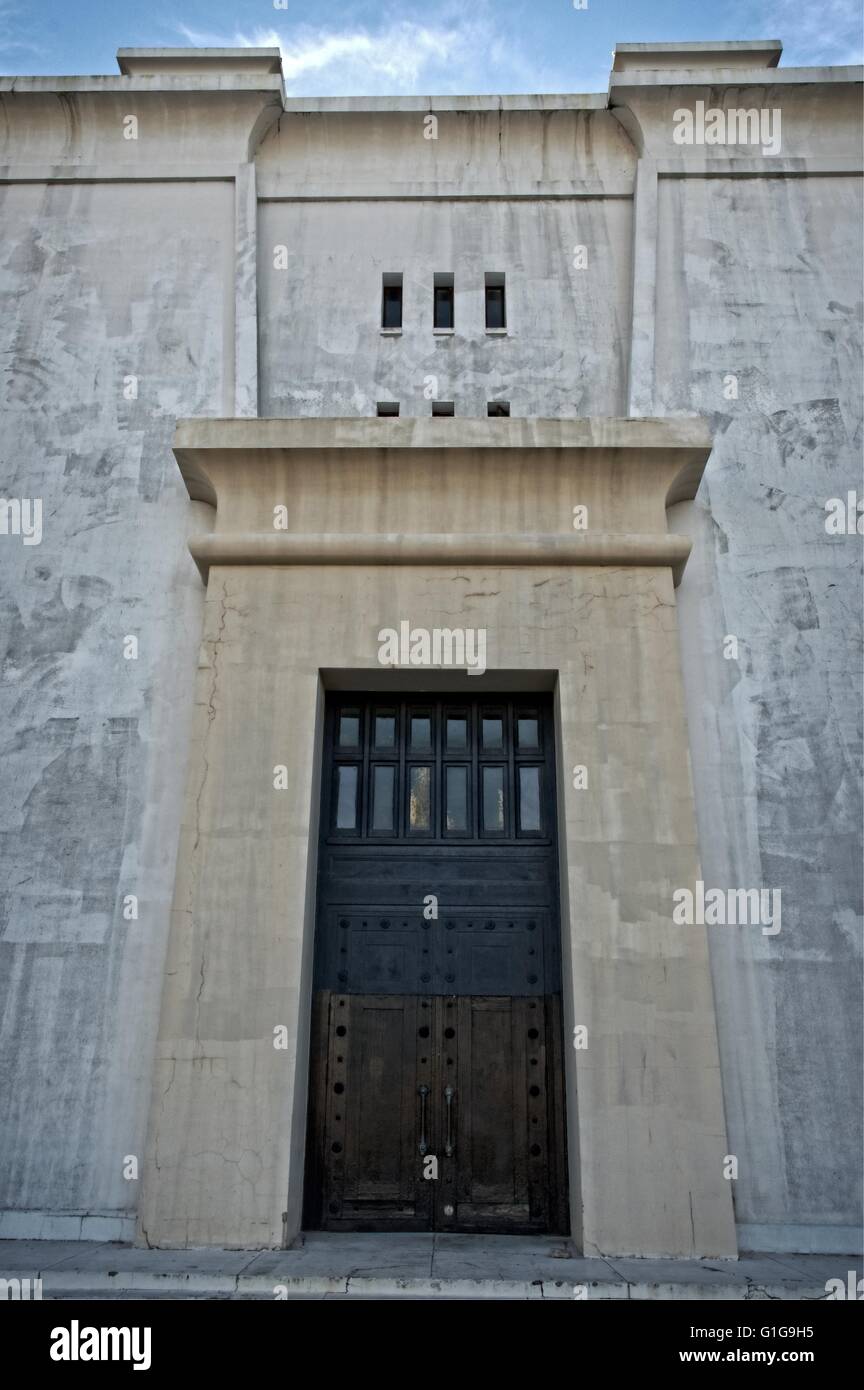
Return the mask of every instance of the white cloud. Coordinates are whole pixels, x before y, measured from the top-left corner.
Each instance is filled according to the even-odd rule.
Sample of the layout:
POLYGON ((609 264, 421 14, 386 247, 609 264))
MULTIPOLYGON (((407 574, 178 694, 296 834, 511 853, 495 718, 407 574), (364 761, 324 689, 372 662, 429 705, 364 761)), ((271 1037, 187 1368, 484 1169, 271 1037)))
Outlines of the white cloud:
MULTIPOLYGON (((785 46, 781 63, 785 66, 810 66, 860 64, 864 55, 864 39, 862 35, 862 0, 816 0, 812 3, 803 3, 799 0, 769 0, 758 12, 758 38, 780 38, 785 46)), ((752 33, 754 17, 752 3, 741 6, 742 23, 746 14, 746 33, 752 33)))
POLYGON ((554 70, 528 63, 519 47, 509 45, 485 16, 476 14, 471 18, 433 26, 406 20, 389 23, 373 31, 360 27, 340 31, 301 25, 286 33, 274 28, 258 28, 249 33, 219 34, 200 32, 180 23, 177 30, 195 46, 280 47, 288 95, 380 95, 408 93, 456 93, 551 90, 572 90, 572 78, 558 82, 554 70))
POLYGON ((25 12, 22 6, 9 0, 0 0, 0 53, 9 53, 16 51, 39 53, 43 51, 40 45, 23 37, 23 22, 25 18, 25 12))

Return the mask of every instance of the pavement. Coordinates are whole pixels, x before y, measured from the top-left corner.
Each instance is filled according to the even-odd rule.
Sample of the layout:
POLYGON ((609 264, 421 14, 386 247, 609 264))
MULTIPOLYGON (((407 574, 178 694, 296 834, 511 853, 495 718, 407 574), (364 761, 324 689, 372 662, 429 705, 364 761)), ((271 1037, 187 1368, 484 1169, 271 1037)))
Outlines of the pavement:
MULTIPOLYGON (((862 1259, 848 1255, 745 1254, 738 1260, 699 1260, 591 1258, 573 1257, 563 1239, 445 1234, 308 1234, 295 1249, 256 1252, 207 1248, 174 1251, 137 1248, 127 1244, 78 1241, 0 1240, 0 1280, 41 1280, 42 1300, 184 1299, 259 1300, 470 1300, 803 1301, 828 1299, 827 1280, 840 1279, 848 1288, 850 1271, 862 1278, 862 1259)), ((26 1296, 24 1285, 6 1286, 6 1297, 26 1296)))

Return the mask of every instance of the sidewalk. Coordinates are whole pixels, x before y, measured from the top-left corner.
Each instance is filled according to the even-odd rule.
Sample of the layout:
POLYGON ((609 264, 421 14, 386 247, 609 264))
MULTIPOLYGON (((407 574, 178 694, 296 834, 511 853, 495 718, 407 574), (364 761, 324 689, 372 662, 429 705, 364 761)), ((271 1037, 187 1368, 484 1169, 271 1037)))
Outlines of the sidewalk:
POLYGON ((575 1286, 582 1286, 587 1300, 736 1300, 826 1300, 826 1280, 840 1278, 845 1286, 850 1269, 861 1278, 861 1258, 845 1255, 745 1255, 737 1262, 717 1260, 698 1261, 574 1258, 555 1239, 501 1236, 328 1234, 310 1233, 298 1249, 259 1252, 204 1249, 173 1251, 138 1249, 125 1244, 0 1240, 0 1279, 42 1279, 42 1299, 170 1298, 175 1299, 364 1299, 573 1300, 575 1286))

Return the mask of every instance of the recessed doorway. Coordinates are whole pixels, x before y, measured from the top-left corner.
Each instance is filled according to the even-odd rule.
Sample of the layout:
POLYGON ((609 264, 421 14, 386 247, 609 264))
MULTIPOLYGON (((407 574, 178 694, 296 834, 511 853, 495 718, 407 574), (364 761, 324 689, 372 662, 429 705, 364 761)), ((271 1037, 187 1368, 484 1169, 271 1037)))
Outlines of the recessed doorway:
POLYGON ((568 1233, 552 700, 538 695, 402 697, 338 692, 327 698, 317 908, 305 1221, 307 1230, 568 1233))

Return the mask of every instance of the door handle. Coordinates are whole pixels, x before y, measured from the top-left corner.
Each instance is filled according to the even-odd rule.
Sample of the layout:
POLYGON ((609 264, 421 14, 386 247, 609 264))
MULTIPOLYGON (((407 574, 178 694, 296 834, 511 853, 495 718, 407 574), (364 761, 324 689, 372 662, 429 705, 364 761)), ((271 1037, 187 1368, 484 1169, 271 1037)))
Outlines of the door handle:
POLYGON ((428 1085, 422 1084, 418 1089, 421 1101, 420 1131, 419 1152, 422 1157, 427 1153, 426 1131, 426 1106, 429 1089, 428 1085))
POLYGON ((444 1094, 446 1109, 446 1131, 445 1154, 448 1157, 452 1157, 454 1150, 452 1130, 452 1104, 455 1093, 454 1089, 449 1085, 445 1087, 444 1094))

